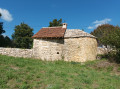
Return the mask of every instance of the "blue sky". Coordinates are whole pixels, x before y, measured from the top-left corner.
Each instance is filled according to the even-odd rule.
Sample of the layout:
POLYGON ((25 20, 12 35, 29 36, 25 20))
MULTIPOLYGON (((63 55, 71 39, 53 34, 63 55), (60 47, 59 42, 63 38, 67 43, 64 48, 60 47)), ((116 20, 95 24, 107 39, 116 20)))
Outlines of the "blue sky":
POLYGON ((109 24, 118 25, 120 26, 120 0, 0 0, 0 11, 3 15, 1 19, 0 20, 4 22, 4 30, 7 32, 4 34, 10 37, 14 31, 14 29, 15 25, 19 25, 22 21, 23 22, 27 24, 32 28, 34 29, 34 33, 35 33, 41 29, 39 28, 46 27, 49 25, 49 22, 56 18, 58 19, 62 18, 64 23, 65 21, 68 25, 67 29, 84 29, 84 31, 89 32, 89 33, 95 29, 98 26, 102 24, 109 23, 109 24))

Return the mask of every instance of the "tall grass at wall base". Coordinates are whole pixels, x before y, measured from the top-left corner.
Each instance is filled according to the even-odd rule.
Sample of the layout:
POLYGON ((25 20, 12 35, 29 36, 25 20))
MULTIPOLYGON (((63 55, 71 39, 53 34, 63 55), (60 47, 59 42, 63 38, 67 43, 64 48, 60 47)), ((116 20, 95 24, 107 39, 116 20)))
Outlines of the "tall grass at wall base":
POLYGON ((104 58, 109 60, 111 62, 115 62, 119 64, 120 64, 120 50, 116 50, 118 51, 111 51, 107 53, 102 55, 97 55, 101 58, 104 58))

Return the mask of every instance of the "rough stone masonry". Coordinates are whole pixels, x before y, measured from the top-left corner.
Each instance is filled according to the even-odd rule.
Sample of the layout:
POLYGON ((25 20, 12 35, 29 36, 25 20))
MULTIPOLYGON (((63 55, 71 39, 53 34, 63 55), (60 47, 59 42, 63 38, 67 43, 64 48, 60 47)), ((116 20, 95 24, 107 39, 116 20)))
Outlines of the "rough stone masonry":
POLYGON ((64 61, 68 61, 83 62, 90 60, 94 60, 96 59, 97 51, 97 44, 96 37, 90 34, 78 29, 67 29, 67 24, 65 23, 63 23, 63 26, 59 27, 45 27, 38 31, 33 37, 34 41, 33 48, 33 54, 35 58, 43 60, 52 61, 56 60, 60 60, 64 58, 64 61))
POLYGON ((43 28, 31 38, 35 39, 34 40, 33 45, 33 49, 28 49, 10 48, 0 48, 0 54, 5 55, 17 57, 32 58, 44 60, 51 61, 57 60, 72 61, 79 62, 83 62, 91 60, 95 60, 98 53, 101 54, 105 53, 104 52, 104 50, 97 48, 97 44, 96 37, 90 34, 78 29, 67 29, 67 24, 65 23, 64 22, 63 26, 59 27, 49 27, 43 28))
MULTIPOLYGON (((0 54, 2 55, 6 55, 16 57, 30 58, 35 58, 40 57, 36 55, 33 55, 33 50, 35 49, 27 49, 13 48, 6 48, 0 47, 0 54)), ((107 49, 108 48, 99 48, 98 46, 97 50, 97 54, 104 54, 108 52, 107 49)), ((62 58, 64 58, 63 56, 62 58)), ((58 60, 57 58, 56 60, 58 60)), ((79 48, 79 47, 78 46, 78 48, 79 48)), ((61 56, 60 57, 61 59, 61 56)), ((38 58, 38 59, 39 59, 40 58, 38 58)))

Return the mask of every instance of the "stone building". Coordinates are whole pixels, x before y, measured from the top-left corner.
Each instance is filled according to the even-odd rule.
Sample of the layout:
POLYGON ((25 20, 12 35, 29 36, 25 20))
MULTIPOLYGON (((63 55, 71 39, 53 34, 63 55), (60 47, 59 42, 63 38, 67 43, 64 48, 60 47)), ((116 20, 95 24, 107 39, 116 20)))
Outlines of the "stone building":
POLYGON ((67 29, 67 24, 65 23, 63 23, 63 26, 59 27, 47 27, 43 28, 36 33, 32 38, 34 39, 33 48, 33 54, 35 58, 49 61, 60 60, 71 61, 80 62, 84 62, 90 60, 94 60, 96 59, 97 51, 97 43, 96 38, 92 35, 81 30, 77 29, 67 29))

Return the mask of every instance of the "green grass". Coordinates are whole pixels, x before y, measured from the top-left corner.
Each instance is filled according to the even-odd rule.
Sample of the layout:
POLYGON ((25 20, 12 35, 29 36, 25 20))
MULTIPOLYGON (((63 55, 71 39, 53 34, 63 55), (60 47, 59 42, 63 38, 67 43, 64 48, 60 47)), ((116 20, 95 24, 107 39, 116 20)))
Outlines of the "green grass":
POLYGON ((73 62, 56 61, 52 62, 43 61, 31 59, 17 58, 5 56, 0 55, 0 89, 120 89, 120 77, 119 75, 111 74, 111 70, 114 69, 111 67, 107 69, 109 71, 103 70, 99 70, 89 66, 91 66, 99 62, 99 61, 88 62, 84 64, 73 62))

